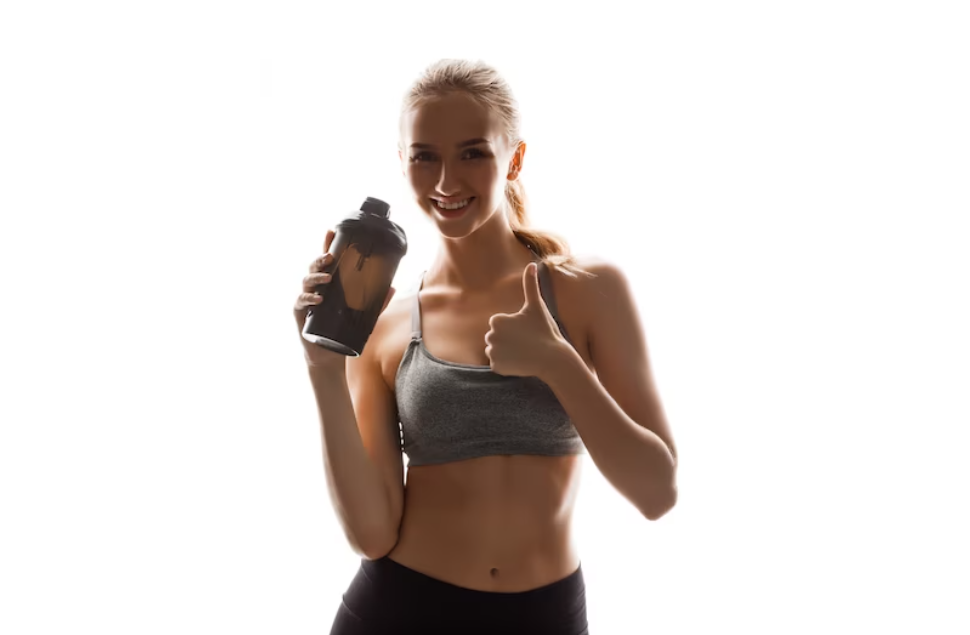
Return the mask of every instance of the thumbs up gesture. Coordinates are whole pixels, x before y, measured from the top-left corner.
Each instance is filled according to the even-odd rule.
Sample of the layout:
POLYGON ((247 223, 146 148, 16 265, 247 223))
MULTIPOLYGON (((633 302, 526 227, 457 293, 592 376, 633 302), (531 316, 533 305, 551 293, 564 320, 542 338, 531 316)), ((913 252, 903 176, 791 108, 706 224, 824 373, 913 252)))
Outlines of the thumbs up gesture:
POLYGON ((537 264, 533 262, 526 266, 523 276, 525 299, 522 310, 511 314, 494 314, 489 321, 490 331, 485 335, 486 352, 492 372, 507 376, 530 376, 541 377, 549 370, 564 346, 569 346, 541 296, 538 277, 537 264))

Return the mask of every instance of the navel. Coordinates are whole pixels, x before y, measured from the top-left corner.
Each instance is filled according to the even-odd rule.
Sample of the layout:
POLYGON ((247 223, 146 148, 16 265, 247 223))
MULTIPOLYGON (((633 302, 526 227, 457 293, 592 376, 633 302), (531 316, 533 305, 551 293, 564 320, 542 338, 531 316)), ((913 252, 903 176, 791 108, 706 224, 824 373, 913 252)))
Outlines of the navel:
POLYGON ((499 571, 497 568, 492 568, 490 572, 490 573, 492 577, 496 577, 498 575, 499 571))

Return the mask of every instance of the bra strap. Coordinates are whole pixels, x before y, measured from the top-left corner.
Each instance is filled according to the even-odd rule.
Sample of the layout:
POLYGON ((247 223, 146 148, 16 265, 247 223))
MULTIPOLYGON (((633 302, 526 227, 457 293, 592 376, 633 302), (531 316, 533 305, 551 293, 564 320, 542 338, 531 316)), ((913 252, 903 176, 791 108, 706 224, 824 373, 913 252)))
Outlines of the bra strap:
POLYGON ((412 326, 411 339, 416 340, 422 338, 420 307, 420 291, 423 287, 424 278, 426 271, 421 273, 421 275, 418 287, 412 307, 412 326))
POLYGON ((540 291, 544 301, 549 311, 566 340, 572 344, 573 343, 565 327, 559 319, 559 314, 555 297, 553 291, 551 275, 547 263, 543 261, 531 245, 526 245, 534 256, 533 261, 537 262, 540 291))
POLYGON ((549 311, 566 340, 572 344, 572 340, 560 320, 555 296, 553 291, 551 275, 546 262, 539 262, 538 267, 538 274, 541 294, 549 311))

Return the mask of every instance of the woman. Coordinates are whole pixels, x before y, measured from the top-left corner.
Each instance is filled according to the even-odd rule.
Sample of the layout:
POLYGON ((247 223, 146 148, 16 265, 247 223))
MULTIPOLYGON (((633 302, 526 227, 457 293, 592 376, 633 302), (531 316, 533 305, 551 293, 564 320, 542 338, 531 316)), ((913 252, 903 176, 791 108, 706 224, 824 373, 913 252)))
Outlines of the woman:
MULTIPOLYGON (((441 234, 440 250, 414 294, 392 302, 393 288, 361 357, 348 359, 302 340, 320 414, 327 478, 331 496, 350 544, 363 558, 333 621, 331 635, 386 633, 514 633, 580 635, 587 633, 584 577, 571 534, 571 518, 579 481, 580 454, 587 452, 609 482, 650 520, 661 518, 676 502, 676 449, 652 379, 641 323, 625 277, 615 266, 600 259, 572 257, 562 239, 529 228, 520 180, 526 146, 520 137, 517 105, 506 83, 486 64, 446 59, 429 67, 407 94, 401 116, 400 159, 418 205, 441 234), (410 456, 405 485, 402 451, 410 456)), ((301 330, 307 307, 322 300, 312 290, 330 280, 319 271, 331 258, 326 254, 312 263, 294 312, 301 330)), ((328 232, 323 251, 328 251, 334 232, 328 232)))

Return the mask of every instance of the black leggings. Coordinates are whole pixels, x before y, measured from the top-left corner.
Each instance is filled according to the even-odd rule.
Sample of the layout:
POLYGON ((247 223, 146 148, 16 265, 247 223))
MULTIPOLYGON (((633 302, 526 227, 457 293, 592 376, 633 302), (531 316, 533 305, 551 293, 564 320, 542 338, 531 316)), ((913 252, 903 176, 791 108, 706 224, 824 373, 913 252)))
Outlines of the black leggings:
POLYGON ((588 635, 584 579, 581 564, 572 575, 537 589, 520 592, 487 592, 456 586, 413 570, 386 557, 374 561, 362 559, 360 568, 343 595, 329 635, 475 635, 479 634, 588 635))

